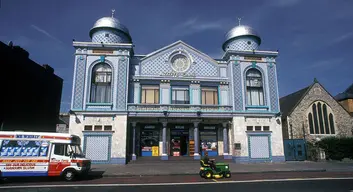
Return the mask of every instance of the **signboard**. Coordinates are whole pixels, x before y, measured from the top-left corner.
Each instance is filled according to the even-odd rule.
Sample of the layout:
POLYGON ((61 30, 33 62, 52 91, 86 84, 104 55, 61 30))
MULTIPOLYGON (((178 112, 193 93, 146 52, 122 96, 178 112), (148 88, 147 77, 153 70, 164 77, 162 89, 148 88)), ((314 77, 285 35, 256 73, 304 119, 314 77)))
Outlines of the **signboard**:
POLYGON ((192 78, 196 77, 196 74, 194 73, 187 73, 183 72, 185 73, 181 72, 183 73, 171 72, 163 72, 159 75, 161 76, 174 77, 192 77, 192 78))
POLYGON ((244 60, 259 61, 262 61, 262 58, 260 57, 251 57, 247 56, 249 57, 244 57, 244 60))
POLYGON ((155 126, 153 125, 147 125, 143 128, 146 129, 155 129, 155 126))
POLYGON ((152 149, 152 156, 159 156, 159 147, 157 146, 153 146, 152 149))
POLYGON ((112 50, 106 50, 96 49, 92 51, 93 53, 102 54, 112 54, 115 52, 112 50))
POLYGON ((207 130, 215 130, 217 128, 214 126, 204 126, 204 129, 207 130))

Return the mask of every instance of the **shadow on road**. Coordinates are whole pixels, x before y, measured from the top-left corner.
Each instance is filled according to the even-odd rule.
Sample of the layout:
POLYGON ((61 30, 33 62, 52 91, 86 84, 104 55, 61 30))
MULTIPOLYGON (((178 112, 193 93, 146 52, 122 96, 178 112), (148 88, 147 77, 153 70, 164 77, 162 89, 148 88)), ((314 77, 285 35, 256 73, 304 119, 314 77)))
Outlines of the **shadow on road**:
MULTIPOLYGON (((65 180, 61 177, 12 177, 8 178, 1 178, 0 185, 10 185, 14 184, 17 185, 22 184, 41 183, 49 183, 64 182, 65 180)), ((103 176, 104 171, 94 171, 94 173, 83 176, 77 177, 77 180, 76 178, 75 182, 84 181, 88 181, 92 180, 101 179, 103 176)))

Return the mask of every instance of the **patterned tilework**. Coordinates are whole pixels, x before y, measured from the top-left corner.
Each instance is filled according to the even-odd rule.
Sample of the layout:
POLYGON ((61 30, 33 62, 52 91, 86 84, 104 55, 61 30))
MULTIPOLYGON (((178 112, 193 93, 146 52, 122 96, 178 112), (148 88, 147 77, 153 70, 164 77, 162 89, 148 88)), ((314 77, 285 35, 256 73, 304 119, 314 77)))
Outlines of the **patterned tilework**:
POLYGON ((74 92, 73 109, 81 109, 83 108, 84 90, 85 75, 86 61, 86 56, 81 56, 83 57, 78 57, 76 61, 76 72, 74 81, 74 85, 75 87, 74 92))
POLYGON ((267 136, 249 136, 249 157, 253 159, 266 159, 270 158, 270 154, 269 137, 267 136))
POLYGON ((110 160, 111 154, 111 135, 95 135, 91 134, 93 135, 84 135, 84 152, 87 158, 91 159, 93 164, 94 163, 100 163, 107 162, 107 164, 110 160), (96 144, 100 143, 99 144, 99 145, 96 144))
POLYGON ((118 73, 117 89, 117 96, 116 105, 118 110, 126 110, 126 106, 127 102, 126 93, 128 87, 127 84, 127 75, 128 71, 127 71, 129 63, 129 60, 130 59, 121 57, 120 59, 119 57, 118 69, 118 73))
POLYGON ((129 38, 123 33, 119 31, 110 30, 108 29, 103 29, 105 30, 100 30, 96 32, 92 35, 92 42, 96 42, 101 43, 99 42, 108 43, 130 43, 129 38), (106 35, 107 34, 110 36, 106 37, 106 35))
POLYGON ((257 50, 259 46, 256 39, 251 37, 241 37, 243 38, 235 39, 231 41, 226 44, 226 50, 253 50, 253 49, 257 50), (250 42, 250 45, 247 43, 250 42))
POLYGON ((273 65, 268 65, 267 69, 268 73, 269 88, 270 94, 271 110, 272 111, 278 112, 279 111, 279 107, 278 90, 276 74, 276 67, 273 65))
POLYGON ((174 72, 169 62, 169 56, 176 51, 183 50, 189 54, 192 58, 195 63, 196 64, 192 64, 190 68, 186 73, 194 73, 198 77, 215 77, 219 76, 219 69, 217 64, 212 64, 211 61, 208 61, 204 58, 194 51, 182 45, 176 45, 176 46, 162 52, 157 55, 150 58, 146 60, 141 63, 141 75, 154 76, 159 76, 163 72, 174 72))
POLYGON ((234 96, 233 98, 235 103, 234 110, 238 111, 242 111, 243 109, 243 100, 242 87, 241 68, 240 64, 236 63, 236 61, 230 61, 233 62, 233 84, 234 96))

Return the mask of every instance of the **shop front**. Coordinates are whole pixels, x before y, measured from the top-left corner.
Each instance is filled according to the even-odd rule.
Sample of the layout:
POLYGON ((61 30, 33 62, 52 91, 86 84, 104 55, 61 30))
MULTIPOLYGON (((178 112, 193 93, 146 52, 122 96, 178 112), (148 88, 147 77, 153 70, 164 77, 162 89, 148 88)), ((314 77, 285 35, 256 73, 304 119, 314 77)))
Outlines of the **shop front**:
POLYGON ((170 127, 170 156, 188 156, 190 155, 189 146, 189 139, 190 131, 189 133, 190 127, 190 125, 188 124, 172 124, 168 127, 170 127))
POLYGON ((160 127, 158 124, 148 125, 150 124, 145 125, 147 124, 143 125, 141 125, 140 143, 141 149, 141 156, 159 156, 159 151, 160 131, 160 127))
POLYGON ((218 137, 217 132, 218 134, 218 129, 217 125, 206 125, 206 124, 200 126, 200 130, 199 135, 200 135, 201 155, 204 156, 206 151, 208 152, 208 156, 218 156, 218 137))

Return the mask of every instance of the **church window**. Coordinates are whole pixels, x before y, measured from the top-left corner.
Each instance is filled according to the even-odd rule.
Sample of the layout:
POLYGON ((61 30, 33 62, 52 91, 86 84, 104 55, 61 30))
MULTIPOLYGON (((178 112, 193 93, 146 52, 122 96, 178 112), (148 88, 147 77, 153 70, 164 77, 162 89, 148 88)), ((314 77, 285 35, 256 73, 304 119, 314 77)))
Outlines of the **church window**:
POLYGON ((254 68, 250 69, 249 69, 246 74, 246 87, 247 101, 247 105, 250 106, 263 106, 264 104, 264 96, 263 89, 262 76, 260 71, 254 68))
POLYGON ((321 101, 317 101, 311 105, 308 115, 309 130, 310 134, 335 134, 335 128, 332 110, 329 106, 321 101))
POLYGON ((103 63, 100 63, 95 66, 92 71, 91 88, 91 93, 90 102, 93 103, 111 103, 112 91, 111 93, 112 85, 111 87, 112 77, 112 71, 111 67, 107 64, 103 63))
POLYGON ((247 44, 250 45, 251 45, 251 41, 247 41, 247 44))

